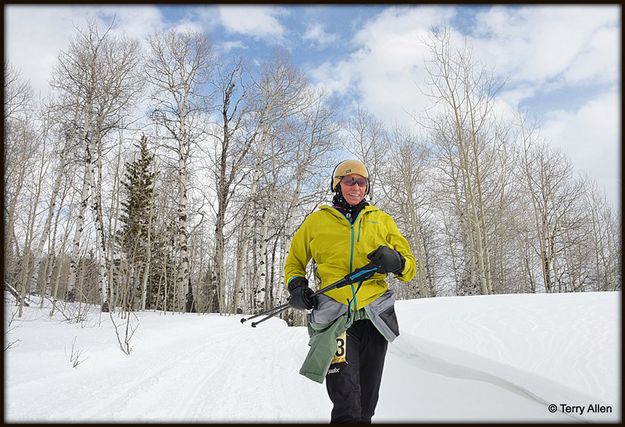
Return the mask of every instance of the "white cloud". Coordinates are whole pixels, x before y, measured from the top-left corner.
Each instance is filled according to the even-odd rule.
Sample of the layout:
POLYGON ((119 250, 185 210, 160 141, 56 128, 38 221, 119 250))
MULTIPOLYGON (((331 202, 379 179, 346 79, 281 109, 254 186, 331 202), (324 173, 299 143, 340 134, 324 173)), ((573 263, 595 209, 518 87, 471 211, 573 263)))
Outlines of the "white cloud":
POLYGON ((24 6, 8 5, 5 9, 5 50, 7 60, 21 72, 23 78, 30 81, 36 93, 40 93, 45 96, 48 92, 47 83, 51 71, 56 63, 59 50, 67 47, 76 22, 77 14, 74 8, 60 7, 24 6))
POLYGON ((599 29, 590 36, 584 49, 580 51, 578 56, 573 60, 564 73, 565 80, 570 83, 595 81, 594 82, 613 84, 616 77, 620 75, 620 60, 621 56, 620 30, 612 27, 604 27, 599 29))
POLYGON ((335 42, 337 39, 337 35, 326 32, 324 25, 320 23, 315 22, 308 25, 302 39, 312 42, 312 44, 319 47, 323 47, 335 42))
POLYGON ((423 66, 427 53, 427 48, 423 43, 432 28, 448 21, 455 14, 452 7, 398 7, 386 9, 372 20, 366 23, 357 33, 351 43, 357 48, 347 59, 338 63, 327 63, 310 73, 313 79, 330 91, 341 95, 353 90, 360 95, 360 105, 389 125, 401 124, 406 125, 415 123, 410 115, 422 110, 427 102, 419 90, 425 76, 423 66))
POLYGON ((581 82, 599 82, 612 84, 616 81, 619 66, 620 10, 618 6, 565 6, 531 6, 520 8, 501 6, 493 7, 477 15, 470 40, 477 54, 500 74, 506 76, 511 83, 528 82, 538 85, 549 83, 553 85, 552 79, 558 79, 560 84, 573 84, 581 82))
POLYGON ((222 51, 226 53, 232 50, 237 49, 247 49, 248 47, 241 41, 228 41, 220 44, 219 46, 221 50, 222 51))
POLYGON ((533 97, 536 93, 536 86, 525 83, 520 84, 512 87, 506 87, 502 88, 498 96, 502 100, 511 106, 517 106, 525 99, 533 97))
POLYGON ((619 206, 621 183, 620 173, 621 113, 621 105, 620 90, 615 87, 612 91, 603 94, 591 100, 578 110, 573 112, 563 111, 555 111, 547 117, 543 129, 543 134, 552 145, 557 147, 567 154, 576 169, 585 172, 594 179, 615 207, 619 206))
POLYGON ((115 16, 115 33, 137 40, 142 40, 149 34, 155 31, 162 31, 165 27, 161 13, 156 6, 125 6, 121 7, 115 6, 100 6, 102 7, 92 6, 92 12, 102 19, 115 16))
POLYGON ((10 5, 5 7, 5 46, 6 58, 21 72, 22 77, 30 81, 36 93, 40 93, 45 97, 48 93, 48 80, 56 64, 60 51, 68 48, 70 39, 75 33, 75 28, 83 26, 88 18, 109 18, 115 13, 118 33, 124 33, 130 37, 141 37, 150 32, 163 27, 161 15, 156 7, 148 6, 134 7, 58 6, 10 5))
POLYGON ((185 20, 180 22, 175 23, 170 29, 177 33, 192 34, 200 34, 204 33, 205 29, 200 22, 189 21, 185 20))
POLYGON ((282 42, 285 32, 285 28, 279 21, 277 17, 287 12, 282 8, 271 6, 243 6, 225 5, 219 7, 219 14, 221 19, 221 23, 227 31, 235 33, 249 36, 269 42, 274 42, 278 43, 282 42))
POLYGON ((199 6, 188 7, 186 14, 186 19, 190 21, 199 21, 205 29, 212 29, 216 28, 221 25, 221 21, 219 9, 216 7, 208 5, 209 6, 197 5, 199 6))

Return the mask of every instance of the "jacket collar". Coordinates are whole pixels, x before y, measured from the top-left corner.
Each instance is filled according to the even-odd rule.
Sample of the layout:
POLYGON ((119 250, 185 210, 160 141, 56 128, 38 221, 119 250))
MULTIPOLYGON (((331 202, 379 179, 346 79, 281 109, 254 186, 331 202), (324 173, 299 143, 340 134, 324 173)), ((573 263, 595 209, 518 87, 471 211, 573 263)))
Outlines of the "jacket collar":
MULTIPOLYGON (((320 205, 319 210, 327 211, 339 219, 346 219, 346 217, 339 211, 335 208, 329 205, 320 205)), ((379 208, 373 205, 369 204, 368 205, 363 207, 360 213, 361 216, 368 212, 377 211, 379 210, 379 208)))

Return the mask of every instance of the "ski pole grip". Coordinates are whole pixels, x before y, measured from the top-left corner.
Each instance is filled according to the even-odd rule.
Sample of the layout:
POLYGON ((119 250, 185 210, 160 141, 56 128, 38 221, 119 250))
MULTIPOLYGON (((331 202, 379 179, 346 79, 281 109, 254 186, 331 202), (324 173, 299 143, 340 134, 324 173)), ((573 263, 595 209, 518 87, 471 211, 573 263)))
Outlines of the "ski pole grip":
POLYGON ((379 266, 372 263, 370 263, 352 272, 345 276, 346 284, 351 283, 363 281, 369 278, 379 270, 379 266))
POLYGON ((374 273, 378 271, 379 268, 380 267, 372 263, 370 263, 348 274, 338 281, 314 292, 311 296, 316 296, 324 293, 335 288, 339 288, 358 281, 358 282, 363 281, 371 277, 374 273))

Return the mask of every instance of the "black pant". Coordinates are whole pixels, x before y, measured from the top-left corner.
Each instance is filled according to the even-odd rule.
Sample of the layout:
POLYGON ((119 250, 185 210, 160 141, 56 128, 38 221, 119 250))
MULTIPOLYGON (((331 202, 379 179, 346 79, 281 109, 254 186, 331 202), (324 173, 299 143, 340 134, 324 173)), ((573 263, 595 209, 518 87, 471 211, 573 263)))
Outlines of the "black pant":
POLYGON ((332 364, 326 377, 326 384, 329 396, 334 405, 331 415, 331 423, 371 423, 371 419, 374 414, 378 399, 384 363, 388 342, 368 319, 355 321, 347 331, 346 348, 346 362, 332 364))

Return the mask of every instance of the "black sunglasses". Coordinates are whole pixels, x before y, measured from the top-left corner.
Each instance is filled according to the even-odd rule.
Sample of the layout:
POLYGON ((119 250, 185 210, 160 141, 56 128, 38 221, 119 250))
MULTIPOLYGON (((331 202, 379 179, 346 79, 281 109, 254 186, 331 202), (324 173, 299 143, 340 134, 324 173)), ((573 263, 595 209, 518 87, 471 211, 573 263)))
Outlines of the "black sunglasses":
POLYGON ((366 187, 368 183, 368 179, 360 177, 346 176, 348 177, 343 177, 341 181, 342 182, 349 186, 352 186, 356 184, 360 187, 366 187))

